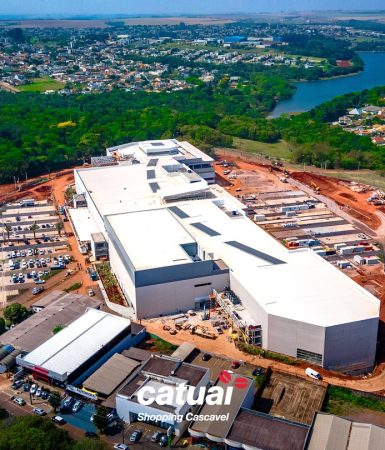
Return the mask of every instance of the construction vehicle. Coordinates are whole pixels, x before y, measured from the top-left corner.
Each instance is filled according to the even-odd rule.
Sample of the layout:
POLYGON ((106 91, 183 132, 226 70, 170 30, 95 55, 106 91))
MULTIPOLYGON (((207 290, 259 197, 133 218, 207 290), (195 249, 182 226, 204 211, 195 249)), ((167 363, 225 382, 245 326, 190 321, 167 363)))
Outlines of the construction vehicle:
POLYGON ((311 181, 310 186, 313 190, 315 193, 319 193, 320 191, 320 187, 313 182, 312 183, 311 181))
POLYGON ((190 334, 199 336, 210 339, 216 339, 217 337, 217 335, 213 332, 209 331, 206 327, 203 327, 199 325, 197 325, 190 328, 190 334))

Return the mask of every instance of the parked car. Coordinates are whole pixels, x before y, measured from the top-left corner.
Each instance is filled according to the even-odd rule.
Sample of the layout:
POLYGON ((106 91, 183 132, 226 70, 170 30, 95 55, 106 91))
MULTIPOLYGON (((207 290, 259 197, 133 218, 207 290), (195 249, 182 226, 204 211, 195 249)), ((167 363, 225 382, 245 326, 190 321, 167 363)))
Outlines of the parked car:
POLYGON ((114 445, 114 450, 127 450, 130 448, 125 444, 121 443, 117 443, 115 444, 114 445))
POLYGON ((132 432, 129 439, 130 442, 135 443, 139 441, 142 435, 142 432, 140 430, 136 430, 132 432))
POLYGON ((72 412, 75 413, 79 411, 82 407, 83 406, 83 402, 79 400, 75 401, 75 402, 72 407, 72 412))
POLYGON ((40 286, 38 287, 34 287, 32 290, 32 294, 35 295, 36 295, 42 292, 43 290, 44 292, 44 287, 40 286))
POLYGON ((305 373, 308 376, 314 379, 321 380, 322 380, 322 377, 318 372, 311 368, 306 368, 305 373))
POLYGON ((36 395, 37 397, 41 397, 42 393, 42 388, 40 385, 36 391, 36 395))
POLYGON ((74 401, 74 399, 72 397, 68 396, 63 401, 60 409, 64 411, 70 409, 71 409, 72 405, 74 401))
POLYGON ((209 361, 211 358, 211 354, 207 353, 204 353, 202 357, 202 360, 205 361, 209 361))
POLYGON ((86 437, 89 438, 99 439, 99 437, 97 433, 90 431, 86 431, 85 434, 86 437))
POLYGON ((20 406, 24 406, 26 403, 24 399, 20 397, 18 397, 13 400, 13 401, 20 406))
POLYGON ((95 295, 95 294, 92 288, 91 287, 88 291, 88 295, 91 297, 95 295))
POLYGON ((58 424, 59 425, 64 425, 66 422, 62 417, 57 415, 57 416, 52 417, 52 419, 51 419, 53 422, 58 424))
POLYGON ((31 387, 31 384, 29 382, 25 382, 23 385, 23 391, 25 392, 29 392, 31 387))
POLYGON ((151 440, 151 442, 158 443, 162 435, 162 433, 158 431, 157 431, 152 435, 151 440))
POLYGON ((42 390, 41 397, 42 399, 46 400, 48 399, 50 395, 50 391, 46 390, 42 390))
POLYGON ((166 434, 162 434, 162 435, 159 441, 159 445, 162 447, 163 447, 167 446, 168 442, 168 438, 166 434))
POLYGON ((264 373, 262 368, 257 368, 253 370, 252 375, 255 376, 260 376, 264 373))
POLYGON ((44 409, 40 408, 33 408, 32 412, 37 415, 42 416, 46 415, 46 411, 44 409))
POLYGON ((12 389, 18 389, 23 385, 24 381, 22 380, 18 380, 16 381, 11 385, 12 389))
POLYGON ((38 385, 34 383, 34 385, 33 383, 30 389, 30 392, 33 396, 36 392, 38 387, 38 385))
POLYGON ((232 361, 231 366, 232 369, 238 369, 240 367, 240 363, 237 361, 232 361))

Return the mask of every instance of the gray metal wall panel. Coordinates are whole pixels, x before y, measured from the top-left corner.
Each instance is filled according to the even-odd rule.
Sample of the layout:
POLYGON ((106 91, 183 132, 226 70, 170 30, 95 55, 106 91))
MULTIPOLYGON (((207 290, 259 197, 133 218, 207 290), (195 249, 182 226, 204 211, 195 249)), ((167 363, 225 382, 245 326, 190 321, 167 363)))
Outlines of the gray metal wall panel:
POLYGON ((357 373, 369 370, 374 366, 376 350, 378 329, 379 322, 378 318, 371 319, 354 322, 333 326, 326 329, 325 349, 324 360, 324 366, 330 369, 348 371, 352 372, 357 368, 357 373), (361 366, 362 370, 358 370, 361 366))
POLYGON ((208 276, 218 273, 228 273, 227 269, 222 271, 214 270, 214 266, 213 261, 209 260, 192 263, 182 264, 174 266, 163 267, 146 270, 137 271, 135 279, 136 287, 141 287, 164 283, 186 280, 193 278, 208 276))

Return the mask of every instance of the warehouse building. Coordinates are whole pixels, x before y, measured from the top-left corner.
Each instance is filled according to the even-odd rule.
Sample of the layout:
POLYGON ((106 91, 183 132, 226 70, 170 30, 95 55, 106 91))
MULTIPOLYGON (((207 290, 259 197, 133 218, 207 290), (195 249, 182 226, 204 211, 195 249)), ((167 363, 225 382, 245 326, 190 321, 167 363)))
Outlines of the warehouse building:
MULTIPOLYGON (((111 167, 98 167, 75 170, 76 191, 85 195, 87 201, 89 216, 108 243, 109 260, 127 302, 129 314, 138 319, 170 314, 204 307, 212 293, 220 300, 224 291, 231 293, 231 302, 235 300, 233 314, 242 326, 253 329, 251 343, 273 351, 300 358, 329 369, 359 374, 373 369, 375 359, 379 314, 379 300, 309 249, 288 250, 246 216, 246 206, 219 186, 210 184, 183 164, 171 164, 167 156, 143 160, 136 157, 111 167)), ((141 147, 149 149, 149 154, 161 147, 158 141, 152 143, 139 143, 141 147)))
MULTIPOLYGON (((97 393, 99 399, 106 399, 113 394, 114 391, 126 381, 131 374, 140 364, 139 362, 126 357, 122 354, 115 354, 87 379, 83 383, 83 389, 97 393)), ((116 406, 113 402, 113 408, 116 406)))
POLYGON ((132 333, 131 324, 129 320, 94 309, 90 308, 84 314, 30 352, 17 357, 17 364, 32 375, 47 382, 57 381, 62 383, 76 385, 85 379, 114 354, 139 342, 145 335, 145 330, 137 334, 132 333))
POLYGON ((312 428, 308 450, 385 450, 385 428, 367 423, 355 422, 347 419, 320 412, 316 414, 312 428))
POLYGON ((54 328, 58 326, 64 328, 80 317, 90 308, 100 309, 101 302, 94 298, 73 293, 68 293, 61 291, 54 291, 49 294, 42 297, 32 305, 32 310, 36 313, 0 336, 0 343, 10 345, 17 349, 21 350, 23 354, 31 352, 52 337, 54 328))

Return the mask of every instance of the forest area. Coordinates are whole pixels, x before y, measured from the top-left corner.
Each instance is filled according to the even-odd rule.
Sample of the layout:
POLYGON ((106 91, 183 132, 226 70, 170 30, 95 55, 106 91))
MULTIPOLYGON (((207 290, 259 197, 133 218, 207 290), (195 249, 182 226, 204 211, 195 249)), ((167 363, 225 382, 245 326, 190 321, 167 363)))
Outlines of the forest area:
MULTIPOLYGON (((60 95, 55 93, 47 95, 36 92, 23 92, 15 94, 0 91, 0 183, 13 181, 14 177, 22 179, 89 161, 91 156, 104 154, 107 147, 133 141, 170 138, 187 139, 209 154, 215 146, 232 147, 234 137, 272 144, 284 139, 292 149, 291 161, 350 169, 356 167, 358 160, 362 167, 385 170, 385 158, 380 149, 372 144, 369 138, 360 137, 328 124, 354 103, 354 94, 340 97, 307 113, 275 119, 266 119, 278 101, 291 97, 296 89, 292 81, 317 79, 326 75, 337 75, 362 68, 363 62, 346 44, 316 35, 306 41, 299 35, 293 33, 285 37, 289 44, 287 50, 295 53, 326 58, 326 68, 315 67, 308 69, 285 65, 270 67, 259 64, 236 63, 228 66, 215 65, 216 78, 213 82, 205 83, 192 74, 187 80, 195 87, 182 91, 171 92, 126 91, 117 89, 97 94, 60 95), (343 69, 335 65, 337 58, 353 60, 353 66, 343 69), (237 83, 232 83, 232 77, 239 79, 237 83)), ((360 101, 379 104, 383 91, 371 90, 360 93, 360 101)), ((159 62, 167 63, 171 72, 182 61, 172 56, 166 56, 159 62)))
POLYGON ((277 142, 282 139, 292 145, 292 162, 302 162, 319 166, 326 164, 328 168, 355 169, 359 160, 362 168, 385 170, 385 155, 381 148, 374 145, 369 138, 346 132, 339 127, 329 125, 358 101, 362 103, 384 104, 385 87, 341 96, 306 113, 274 119, 265 119, 277 96, 284 98, 290 95, 293 88, 283 78, 254 73, 250 83, 244 87, 230 88, 226 77, 216 86, 202 85, 192 90, 172 94, 139 92, 134 94, 118 91, 97 95, 62 96, 27 93, 15 95, 7 93, 0 93, 0 182, 10 182, 14 176, 21 177, 36 175, 87 161, 91 156, 104 154, 106 147, 133 141, 166 138, 188 139, 209 153, 214 146, 233 147, 233 137, 269 143, 277 142))

